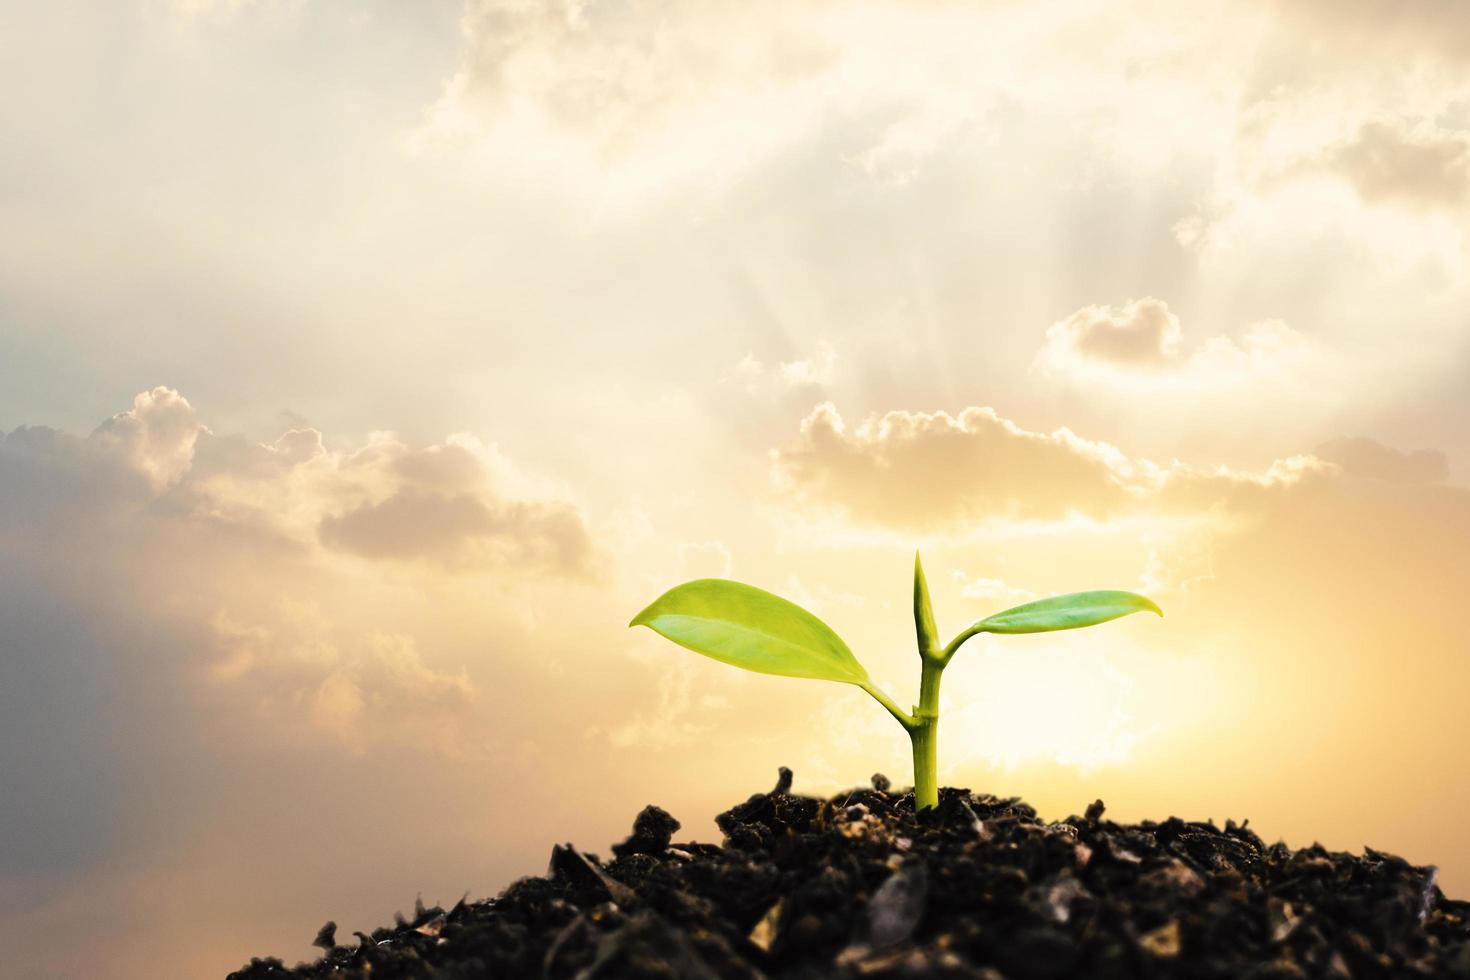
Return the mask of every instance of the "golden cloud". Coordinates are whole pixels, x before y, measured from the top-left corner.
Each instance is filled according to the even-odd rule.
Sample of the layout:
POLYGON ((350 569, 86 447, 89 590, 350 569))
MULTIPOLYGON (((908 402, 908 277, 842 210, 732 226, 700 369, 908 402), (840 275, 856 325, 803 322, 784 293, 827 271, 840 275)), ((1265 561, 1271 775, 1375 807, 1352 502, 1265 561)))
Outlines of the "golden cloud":
POLYGON ((1398 450, 1364 437, 1346 437, 1329 441, 1317 447, 1313 455, 1339 466, 1348 475, 1405 483, 1436 483, 1448 479, 1448 460, 1442 451, 1426 449, 1408 452, 1398 450))
POLYGON ((321 519, 320 536, 324 543, 368 558, 433 559, 455 566, 540 567, 575 573, 586 569, 592 547, 577 512, 566 505, 488 501, 475 493, 439 494, 403 487, 384 500, 321 519))
POLYGON ((417 561, 468 572, 510 568, 576 576, 596 575, 599 558, 579 509, 563 500, 509 495, 510 488, 528 493, 535 484, 493 448, 467 435, 452 436, 442 444, 413 448, 389 433, 376 433, 356 449, 328 450, 316 430, 291 430, 270 445, 204 434, 197 446, 197 464, 172 494, 198 518, 308 548, 321 546, 369 560, 417 561))
POLYGON ((1063 427, 1049 433, 1027 431, 989 408, 969 407, 957 414, 895 411, 866 420, 850 431, 831 402, 817 406, 802 422, 800 442, 773 454, 777 483, 809 504, 836 509, 861 523, 907 529, 978 528, 1005 522, 1057 522, 1074 516, 1102 520, 1142 513, 1202 514, 1243 506, 1253 497, 1277 491, 1330 467, 1310 457, 1287 458, 1256 474, 1220 467, 1203 469, 1176 462, 1165 465, 1127 455, 1108 443, 1086 439, 1063 427))

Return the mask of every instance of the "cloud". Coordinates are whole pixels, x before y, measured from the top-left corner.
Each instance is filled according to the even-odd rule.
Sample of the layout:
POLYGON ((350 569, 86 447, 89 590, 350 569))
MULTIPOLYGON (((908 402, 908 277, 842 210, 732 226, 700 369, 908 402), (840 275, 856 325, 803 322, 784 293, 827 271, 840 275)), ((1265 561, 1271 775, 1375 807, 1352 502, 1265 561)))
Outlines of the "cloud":
MULTIPOLYGON (((1300 303, 1303 270, 1311 268, 1317 293, 1357 293, 1368 282, 1385 283, 1405 276, 1434 282, 1436 289, 1463 284, 1463 217, 1467 171, 1464 103, 1470 89, 1459 63, 1470 50, 1453 24, 1462 16, 1434 0, 1398 5, 1356 0, 1313 3, 1268 4, 1256 25, 1262 42, 1249 63, 1234 66, 1234 112, 1219 121, 1220 131, 1210 150, 1208 183, 1195 196, 1193 212, 1175 223, 1176 239, 1197 255, 1200 269, 1214 279, 1235 270, 1241 286, 1293 307, 1300 303)), ((1402 309, 1404 297, 1428 296, 1420 281, 1382 309, 1382 316, 1402 316, 1410 327, 1416 317, 1402 309)), ((1295 308, 1286 310, 1293 323, 1303 318, 1295 308)))
POLYGON ((96 429, 92 436, 92 443, 104 451, 114 453, 146 478, 155 491, 160 491, 177 482, 188 470, 192 463, 197 441, 205 428, 197 422, 193 408, 186 399, 171 389, 158 387, 137 395, 131 409, 114 416, 96 429))
POLYGON ((1073 517, 1104 520, 1140 513, 1205 514, 1237 506, 1325 470, 1324 464, 1307 456, 1280 460, 1259 474, 1222 468, 1200 469, 1178 462, 1163 465, 1127 455, 1107 443, 1086 439, 1065 428, 1046 433, 1027 431, 989 408, 969 407, 958 414, 894 411, 866 420, 850 431, 833 404, 824 402, 802 420, 800 442, 773 454, 777 483, 800 499, 817 507, 835 508, 862 524, 913 529, 976 527, 1012 522, 1058 522, 1073 517))
POLYGON ((1316 39, 1329 39, 1344 59, 1386 57, 1403 60, 1423 58, 1426 54, 1458 64, 1470 54, 1470 12, 1461 4, 1439 0, 1306 0, 1267 0, 1267 5, 1275 12, 1302 25, 1302 29, 1316 39))
POLYGON ((960 587, 960 596, 969 599, 991 600, 1007 603, 1020 603, 1037 597, 1036 593, 1030 590, 1013 586, 1001 579, 982 577, 970 579, 963 570, 957 569, 951 572, 951 577, 960 587))
POLYGON ((82 437, 43 427, 23 427, 0 435, 0 541, 4 543, 0 575, 38 592, 6 616, 10 680, 0 684, 0 716, 26 718, 16 701, 51 683, 49 670, 74 671, 97 645, 148 676, 167 676, 177 667, 233 706, 256 705, 280 728, 293 718, 355 750, 378 741, 459 752, 479 724, 469 721, 479 693, 463 670, 445 670, 411 631, 361 612, 362 596, 393 581, 380 564, 391 561, 424 588, 429 583, 499 574, 518 581, 585 579, 599 561, 581 513, 567 501, 505 496, 497 484, 512 484, 510 461, 468 436, 456 436, 439 445, 415 448, 381 432, 354 449, 329 449, 315 430, 291 429, 269 444, 213 433, 179 392, 160 387, 138 394, 131 407, 82 437), (57 652, 54 625, 29 636, 26 626, 71 607, 78 618, 112 624, 94 644, 57 652), (128 634, 154 635, 157 663, 137 665, 128 634), (376 567, 367 586, 358 578, 362 564, 376 567))
MULTIPOLYGON (((1055 433, 1027 432, 991 412, 890 413, 850 427, 826 405, 811 416, 801 441, 777 454, 778 471, 804 503, 836 511, 852 524, 911 531, 944 530, 925 545, 926 565, 991 569, 992 581, 979 584, 986 612, 1017 601, 1002 590, 1022 586, 1042 593, 1114 584, 1163 598, 1168 618, 1158 631, 1076 634, 986 653, 983 683, 954 682, 951 743, 1010 750, 1002 729, 971 728, 965 705, 989 699, 980 715, 1010 697, 1023 701, 1033 722, 1062 695, 1052 676, 1078 677, 1074 663, 1118 674, 1076 694, 1083 704, 1137 690, 1119 703, 1135 716, 1116 734, 1151 737, 1132 748, 1135 770, 1148 768, 1131 786, 1159 801, 1178 798, 1194 754, 1215 752, 1210 791, 1262 814, 1289 839, 1380 837, 1461 867, 1467 853, 1452 819, 1420 831, 1394 816, 1390 786, 1440 813, 1460 813, 1469 798, 1464 787, 1433 775, 1465 764, 1466 752, 1456 740, 1468 667, 1456 599, 1470 583, 1470 565, 1453 545, 1470 533, 1470 491, 1444 481, 1444 458, 1434 450, 1405 451, 1359 438, 1336 440, 1257 472, 1147 462, 1055 433), (1049 520, 1074 510, 1092 517, 1128 517, 1103 528, 1053 525, 1044 534, 998 535, 979 543, 958 532, 1007 512, 1049 520), (1352 805, 1357 785, 1329 775, 1346 770, 1385 788, 1374 816, 1352 805), (1456 747, 1454 761, 1426 756, 1409 744, 1423 738, 1456 747), (1040 505, 1017 507, 1013 499, 1039 490, 1031 468, 1048 473, 1040 505), (1308 758, 1327 775, 1304 788, 1301 773, 1308 758), (1153 759, 1178 775, 1164 778, 1153 759)), ((932 579, 941 611, 950 620, 971 576, 932 579)), ((1085 731, 1059 741, 1033 740, 1059 759, 1087 744, 1085 731)), ((955 780, 994 778, 971 761, 955 780)), ((872 537, 848 547, 855 562, 872 537)), ((889 561, 903 552, 889 543, 889 561)))
MULTIPOLYGON (((370 928, 394 895, 484 893, 529 870, 524 855, 541 847, 541 829, 522 819, 570 792, 565 759, 589 753, 582 726, 626 721, 637 678, 630 672, 564 669, 586 650, 615 651, 628 614, 588 579, 592 535, 576 506, 559 497, 531 492, 538 480, 467 435, 422 447, 382 432, 346 445, 300 426, 264 442, 207 428, 182 394, 157 387, 85 436, 34 425, 0 433, 0 697, 0 840, 0 909, 19 976, 221 975, 259 952, 309 955, 290 923, 328 912, 370 928), (428 501, 469 501, 492 525, 437 527, 428 501), (222 905, 203 912, 189 901, 209 881, 236 881, 222 905), (165 921, 188 939, 160 955, 151 924, 165 921), (62 946, 15 940, 31 932, 72 937, 62 946), (387 838, 402 844, 383 860, 359 861, 387 838), (384 554, 353 551, 365 537, 392 542, 384 554), (396 502, 411 497, 424 505, 411 516, 395 513, 396 502), (465 853, 503 854, 467 870, 465 853), (340 540, 324 541, 321 527, 335 517, 340 540), (586 629, 608 623, 611 636, 588 641, 586 629), (576 705, 577 726, 554 705, 576 705)), ((574 818, 571 833, 608 840, 615 831, 574 818)))
POLYGON ((1186 351, 1179 319, 1161 299, 1146 297, 1116 306, 1093 305, 1082 308, 1047 329, 1044 342, 1033 363, 1044 374, 1134 384, 1144 379, 1191 386, 1214 386, 1244 382, 1268 375, 1286 373, 1311 359, 1316 352, 1308 339, 1279 320, 1263 320, 1248 327, 1236 337, 1220 335, 1208 338, 1191 351, 1186 351))
MULTIPOLYGON (((1332 107, 1301 139, 1317 140, 1302 160, 1338 139, 1342 107, 1372 100, 1414 103, 1414 94, 1393 90, 1382 79, 1404 73, 1403 52, 1355 45, 1341 23, 1325 29, 1321 15, 1269 6, 1265 16, 1246 7, 1203 25, 1194 13, 1123 4, 1103 10, 1064 4, 991 4, 978 7, 946 3, 782 4, 772 2, 684 4, 653 0, 617 4, 464 0, 459 62, 414 139, 416 147, 453 147, 505 167, 508 147, 537 171, 607 189, 627 185, 654 193, 698 182, 717 188, 785 153, 816 150, 828 166, 895 186, 911 184, 929 162, 958 145, 984 152, 1000 139, 1028 141, 1050 120, 1082 137, 1088 162, 1067 179, 1091 183, 1110 167, 1175 181, 1207 155, 1222 161, 1214 193, 1224 199, 1280 159, 1280 133, 1256 142, 1263 106, 1316 110, 1324 96, 1332 107), (1257 37, 1250 50, 1223 49, 1213 41, 1220 29, 1257 37), (977 62, 965 37, 988 37, 987 58, 977 62), (894 41, 917 56, 893 59, 894 41)), ((1414 22, 1426 35, 1443 16, 1424 6, 1394 23, 1414 22)), ((1371 23, 1374 39, 1382 34, 1366 0, 1344 23, 1371 23)), ((1424 78, 1436 99, 1448 88, 1438 76, 1424 78)))
POLYGON ((758 359, 752 354, 747 354, 735 367, 734 378, 742 382, 748 394, 768 394, 783 395, 794 391, 807 392, 832 385, 836 381, 837 353, 832 344, 822 341, 812 355, 770 365, 758 359))
POLYGON ((1177 317, 1171 313, 1165 303, 1150 296, 1116 308, 1101 306, 1084 307, 1048 329, 1045 353, 1060 355, 1065 353, 1084 359, 1092 359, 1128 367, 1155 368, 1171 365, 1179 360, 1182 335, 1177 317))
POLYGON ((1448 459, 1442 451, 1434 450, 1401 451, 1364 437, 1343 437, 1320 445, 1313 453, 1317 457, 1339 466, 1349 475, 1401 483, 1439 483, 1448 479, 1448 459))
POLYGON ((865 421, 851 432, 831 402, 818 406, 801 422, 801 442, 774 455, 778 476, 801 496, 838 503, 855 517, 893 524, 947 524, 991 516, 1060 519, 1080 506, 1110 512, 1122 505, 1129 494, 1119 478, 1127 464, 1111 447, 1087 442, 1062 429, 1053 434, 1028 433, 986 408, 968 408, 956 416, 896 411, 865 421))
POLYGON ((1430 126, 1411 127, 1401 123, 1378 120, 1365 123, 1352 138, 1337 145, 1324 154, 1323 165, 1347 179, 1366 203, 1404 204, 1427 209, 1462 206, 1470 193, 1470 141, 1464 133, 1448 131, 1430 126))
POLYGON ((547 156, 542 163, 573 169, 588 165, 608 175, 638 173, 647 181, 700 173, 705 179, 729 172, 794 136, 821 93, 819 81, 838 56, 834 46, 809 29, 807 14, 773 3, 688 5, 655 0, 613 5, 591 5, 565 0, 531 4, 517 0, 466 0, 461 21, 464 43, 459 66, 430 115, 420 140, 459 145, 493 145, 531 133, 547 156), (752 16, 768 20, 760 31, 750 30, 752 16))
POLYGON ((327 764, 361 756, 410 758, 425 767, 502 755, 516 738, 515 712, 486 677, 534 699, 555 660, 556 624, 543 629, 535 669, 502 652, 490 673, 472 671, 493 643, 517 643, 547 593, 579 595, 598 559, 582 513, 568 501, 523 495, 533 481, 497 452, 466 435, 418 448, 382 432, 353 447, 333 448, 314 430, 294 429, 267 443, 207 429, 187 399, 169 388, 153 388, 85 437, 35 425, 0 434, 0 580, 10 583, 0 599, 0 762, 11 798, 26 801, 0 812, 0 828, 9 844, 0 874, 66 874, 104 859, 117 848, 162 847, 156 837, 179 829, 153 812, 165 797, 185 821, 216 805, 208 794, 236 792, 220 783, 217 759, 251 772, 263 759, 308 758, 327 764))
POLYGON ((682 542, 678 547, 679 565, 683 576, 688 579, 710 577, 730 578, 733 567, 733 556, 728 546, 717 540, 682 542))
POLYGON ((594 725, 587 729, 586 738, 605 741, 620 749, 657 750, 692 744, 712 730, 720 719, 719 715, 729 708, 729 701, 721 695, 696 694, 695 678, 700 670, 692 658, 682 658, 666 664, 661 656, 655 684, 657 695, 656 705, 647 711, 635 713, 631 719, 609 727, 594 725))
POLYGON ((471 492, 452 495, 435 494, 404 487, 386 499, 322 519, 319 532, 323 543, 369 558, 434 559, 451 566, 548 567, 571 573, 586 569, 591 548, 586 531, 576 511, 567 505, 488 502, 471 492))
POLYGON ((294 15, 308 0, 166 0, 173 13, 187 20, 216 20, 228 22, 249 11, 262 8, 275 16, 294 15))
MULTIPOLYGON (((658 0, 614 4, 464 0, 460 63, 411 142, 416 149, 451 148, 503 167, 513 146, 518 160, 604 193, 614 189, 656 192, 687 186, 726 188, 735 176, 762 167, 783 153, 813 148, 842 172, 897 187, 912 182, 927 161, 975 125, 994 104, 1027 95, 1011 92, 1017 73, 1050 44, 1065 44, 1076 19, 1018 4, 966 8, 944 3, 912 4, 892 0, 855 7, 827 0, 797 5, 765 0, 687 4, 658 0), (966 38, 984 33, 991 57, 977 61, 966 38), (894 39, 924 57, 893 59, 894 39)), ((1115 59, 1100 68, 1109 75, 1120 74, 1115 59)))
POLYGON ((372 630, 360 633, 349 625, 331 621, 317 606, 284 600, 273 608, 268 622, 242 624, 223 608, 212 621, 214 640, 209 672, 212 683, 252 702, 262 724, 289 729, 309 728, 323 733, 359 755, 376 745, 404 745, 457 757, 483 757, 484 746, 477 741, 479 690, 464 672, 441 671, 426 664, 413 637, 372 630))
POLYGON ((356 449, 328 450, 315 430, 290 430, 270 445, 208 435, 197 446, 198 463, 171 495, 175 503, 201 520, 308 549, 321 546, 371 561, 425 562, 464 572, 512 569, 580 576, 595 575, 600 560, 579 510, 565 501, 524 497, 538 485, 494 449, 463 433, 438 444, 414 448, 387 431, 376 433, 356 449))

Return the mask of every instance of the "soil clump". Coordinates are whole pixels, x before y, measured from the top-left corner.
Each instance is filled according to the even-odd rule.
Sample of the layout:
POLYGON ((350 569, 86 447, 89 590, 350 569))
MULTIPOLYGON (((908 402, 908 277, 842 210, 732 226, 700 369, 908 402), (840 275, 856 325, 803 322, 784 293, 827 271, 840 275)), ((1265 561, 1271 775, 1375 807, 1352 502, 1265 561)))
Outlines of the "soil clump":
POLYGON ((1022 801, 945 788, 937 808, 916 815, 911 794, 892 792, 887 779, 825 800, 790 793, 791 773, 783 768, 778 786, 719 815, 724 845, 673 842, 680 823, 655 805, 638 814, 631 836, 606 860, 567 844, 553 847, 547 876, 520 879, 494 899, 458 902, 448 910, 417 905, 413 917, 339 944, 334 922, 319 930, 322 959, 290 969, 274 958, 256 959, 227 980, 330 978, 354 980, 470 980, 474 978, 691 978, 695 980, 816 980, 820 978, 982 978, 986 980, 1059 980, 1066 977, 1262 980, 1436 977, 1470 979, 1470 902, 1448 900, 1436 885, 1435 871, 1370 848, 1360 855, 1266 843, 1246 826, 1169 820, 1128 825, 1106 821, 1101 801, 1060 822, 1045 823, 1022 801))

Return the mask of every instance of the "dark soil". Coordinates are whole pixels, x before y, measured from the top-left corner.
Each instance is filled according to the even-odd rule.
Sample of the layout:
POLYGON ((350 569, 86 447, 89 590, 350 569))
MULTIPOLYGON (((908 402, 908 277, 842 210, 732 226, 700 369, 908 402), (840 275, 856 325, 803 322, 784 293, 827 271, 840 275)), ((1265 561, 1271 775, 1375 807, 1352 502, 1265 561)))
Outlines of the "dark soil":
POLYGON ((1101 801, 1082 816, 1045 824, 1021 801, 946 789, 937 808, 916 816, 911 795, 888 791, 888 780, 826 800, 790 794, 789 770, 776 787, 718 816, 725 844, 670 843, 680 824, 656 806, 639 813, 632 836, 606 861, 568 845, 553 847, 547 876, 521 879, 495 899, 417 910, 412 919, 338 946, 332 922, 316 938, 327 952, 318 962, 287 969, 276 959, 255 960, 229 979, 312 978, 739 978, 967 977, 1018 980, 1071 977, 1288 978, 1470 977, 1470 903, 1447 900, 1435 884, 1435 871, 1369 848, 1361 856, 1264 842, 1244 825, 1167 821, 1125 825, 1104 820, 1101 801))

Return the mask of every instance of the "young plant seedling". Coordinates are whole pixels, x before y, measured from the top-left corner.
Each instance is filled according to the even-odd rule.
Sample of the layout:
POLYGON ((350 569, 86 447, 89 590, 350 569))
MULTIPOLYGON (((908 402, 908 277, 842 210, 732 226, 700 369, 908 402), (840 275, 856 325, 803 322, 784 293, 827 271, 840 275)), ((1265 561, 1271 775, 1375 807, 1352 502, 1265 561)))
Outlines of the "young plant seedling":
POLYGON ((713 659, 756 672, 850 683, 867 692, 899 722, 912 740, 915 807, 920 810, 938 805, 937 742, 940 680, 944 669, 964 642, 979 633, 1012 634, 1046 632, 1093 626, 1139 611, 1163 612, 1153 601, 1132 592, 1104 590, 1067 594, 1026 603, 977 621, 941 647, 924 574, 916 552, 914 572, 913 605, 921 667, 919 704, 907 713, 874 684, 844 641, 825 623, 801 606, 759 588, 726 579, 698 579, 672 588, 635 616, 629 626, 645 625, 671 641, 713 659))

